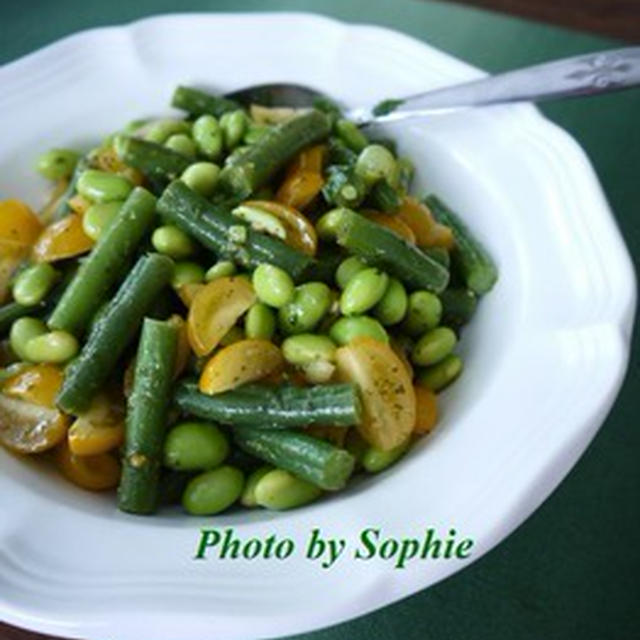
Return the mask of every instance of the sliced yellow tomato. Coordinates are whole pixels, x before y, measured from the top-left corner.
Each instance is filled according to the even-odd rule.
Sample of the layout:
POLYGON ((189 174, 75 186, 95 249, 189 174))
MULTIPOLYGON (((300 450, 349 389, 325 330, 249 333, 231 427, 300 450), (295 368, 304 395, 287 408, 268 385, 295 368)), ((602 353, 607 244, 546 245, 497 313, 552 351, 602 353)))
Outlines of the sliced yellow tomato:
POLYGON ((315 255, 317 248, 317 235, 314 227, 308 219, 293 207, 282 204, 278 202, 256 200, 254 201, 248 201, 242 204, 251 207, 257 208, 271 214, 283 223, 286 233, 285 243, 300 251, 312 256, 315 255))
POLYGON ((389 229, 408 242, 412 244, 416 244, 416 236, 410 227, 397 215, 390 215, 378 212, 370 211, 363 211, 369 219, 376 223, 389 229))
POLYGON ((310 204, 320 191, 325 183, 322 172, 326 145, 315 145, 300 152, 287 168, 285 178, 278 190, 276 196, 277 201, 297 209, 303 209, 310 204))
POLYGON ((64 375, 60 368, 52 364, 35 364, 21 368, 19 372, 6 379, 2 387, 2 393, 35 404, 55 409, 55 399, 63 383, 64 375))
POLYGON ((124 441, 124 406, 121 398, 114 394, 100 393, 93 399, 89 408, 86 412, 80 414, 70 427, 68 433, 68 443, 71 453, 80 456, 95 455, 107 452, 119 446, 124 441))
POLYGON ((21 255, 33 245, 42 230, 42 224, 37 215, 22 201, 15 199, 11 199, 0 202, 0 256, 8 256, 21 255))
POLYGON ((200 391, 211 395, 232 389, 244 384, 261 379, 271 374, 276 373, 284 368, 284 359, 280 349, 268 340, 260 339, 245 339, 234 343, 218 351, 207 363, 201 375, 199 382, 200 391))
POLYGON ((63 475, 72 483, 82 488, 93 491, 107 490, 117 486, 120 478, 120 464, 114 456, 108 453, 104 453, 97 455, 78 456, 73 453, 66 442, 63 442, 56 448, 54 458, 56 465, 63 475))
POLYGON ((58 410, 39 405, 6 395, 3 392, 0 396, 0 442, 9 449, 22 454, 32 454, 39 453, 53 447, 65 439, 70 418, 58 410))
POLYGON ((357 384, 360 390, 363 407, 363 415, 358 430, 362 436, 368 443, 385 451, 392 449, 406 442, 410 436, 415 424, 416 410, 416 399, 412 382, 403 363, 388 345, 369 337, 359 337, 337 350, 336 354, 339 379, 357 384))
POLYGON ((423 247, 430 247, 439 246, 448 249, 453 248, 454 242, 453 232, 447 227, 438 223, 434 218, 432 213, 426 205, 415 198, 406 195, 401 206, 397 211, 396 215, 414 232, 417 245, 423 247))
POLYGON ((92 248, 94 241, 86 235, 83 229, 81 215, 71 214, 45 228, 34 245, 32 253, 35 260, 39 261, 52 262, 80 255, 87 252, 92 248))
POLYGON ((186 322, 179 314, 174 314, 169 318, 169 322, 178 328, 178 340, 174 368, 174 379, 180 376, 186 367, 191 353, 191 350, 189 342, 186 322))
POLYGON ((246 278, 237 276, 219 278, 203 286, 195 295, 190 306, 187 322, 188 337, 192 350, 199 356, 208 355, 218 344, 223 337, 256 300, 256 296, 251 284, 246 278))
POLYGON ((416 397, 416 421, 414 427, 414 433, 419 434, 423 434, 432 430, 436 423, 438 415, 437 406, 437 396, 433 391, 422 385, 415 385, 414 389, 416 397))
POLYGON ((141 185, 144 181, 144 175, 138 170, 125 164, 120 158, 116 152, 113 146, 108 146, 100 149, 92 158, 92 163, 95 168, 103 171, 117 174, 127 178, 135 185, 141 185))
POLYGON ((196 294, 202 289, 205 285, 201 283, 187 283, 182 285, 176 289, 176 293, 186 307, 190 307, 196 294))

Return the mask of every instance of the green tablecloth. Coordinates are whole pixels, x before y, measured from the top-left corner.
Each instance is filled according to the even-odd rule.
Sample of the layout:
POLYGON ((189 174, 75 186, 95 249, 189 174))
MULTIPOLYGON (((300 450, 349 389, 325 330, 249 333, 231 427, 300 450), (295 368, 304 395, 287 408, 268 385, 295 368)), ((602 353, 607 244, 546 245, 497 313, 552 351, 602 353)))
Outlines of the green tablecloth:
MULTIPOLYGON (((314 640, 361 639, 446 640, 573 638, 628 640, 640 638, 640 432, 638 428, 639 342, 634 340, 630 372, 617 403, 589 450, 551 498, 521 527, 502 544, 466 570, 431 589, 358 620, 304 636, 314 640)), ((4 63, 77 30, 95 26, 125 22, 151 14, 172 11, 306 10, 324 13, 344 20, 380 24, 405 32, 493 72, 552 58, 620 45, 612 41, 453 5, 405 0, 220 0, 137 0, 133 2, 92 2, 85 0, 32 0, 0 3, 0 62, 4 63)), ((634 259, 640 254, 640 128, 633 117, 640 115, 640 90, 626 93, 554 104, 543 109, 546 114, 575 136, 587 151, 600 178, 634 259)))

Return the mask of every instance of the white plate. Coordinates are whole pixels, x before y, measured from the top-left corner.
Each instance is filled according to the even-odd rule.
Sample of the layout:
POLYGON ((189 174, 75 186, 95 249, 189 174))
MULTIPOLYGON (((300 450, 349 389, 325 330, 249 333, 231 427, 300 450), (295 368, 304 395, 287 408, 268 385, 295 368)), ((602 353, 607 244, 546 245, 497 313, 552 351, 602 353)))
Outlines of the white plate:
MULTIPOLYGON (((433 189, 459 211, 495 256, 502 276, 496 288, 483 302, 460 347, 467 366, 464 377, 444 395, 440 427, 395 468, 332 499, 288 514, 242 513, 199 519, 173 514, 141 519, 116 512, 112 498, 84 493, 31 464, 0 451, 0 618, 14 624, 53 634, 94 639, 135 640, 153 635, 154 640, 275 637, 320 627, 360 615, 429 586, 465 566, 461 560, 413 562, 400 571, 384 561, 340 560, 328 571, 297 554, 287 560, 193 561, 199 526, 231 527, 244 538, 274 535, 293 539, 301 548, 313 528, 355 544, 360 530, 379 526, 385 536, 414 537, 432 525, 444 536, 450 527, 475 540, 471 561, 492 548, 539 506, 581 455, 611 407, 625 370, 635 303, 635 282, 630 260, 589 162, 575 141, 526 104, 440 117, 389 129, 419 168, 418 190, 433 189)), ((93 30, 67 38, 0 69, 1 108, 0 197, 22 197, 35 206, 42 202, 46 186, 33 175, 33 158, 42 150, 55 145, 85 145, 136 117, 165 112, 174 85, 196 83, 224 91, 255 83, 280 80, 306 83, 355 106, 479 76, 479 71, 404 35, 376 27, 352 26, 308 14, 188 15, 154 17, 128 26, 93 30)))

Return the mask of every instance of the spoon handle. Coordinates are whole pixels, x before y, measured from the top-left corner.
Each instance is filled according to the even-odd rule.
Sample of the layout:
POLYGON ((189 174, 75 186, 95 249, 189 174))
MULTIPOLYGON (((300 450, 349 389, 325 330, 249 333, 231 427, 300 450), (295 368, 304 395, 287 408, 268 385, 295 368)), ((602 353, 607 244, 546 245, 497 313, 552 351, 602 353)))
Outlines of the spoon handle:
POLYGON ((386 114, 380 112, 379 106, 372 110, 363 110, 354 114, 361 123, 383 120, 387 121, 467 107, 524 101, 540 101, 572 96, 599 94, 640 85, 640 46, 605 51, 568 58, 511 71, 464 83, 411 96, 401 101, 386 114))

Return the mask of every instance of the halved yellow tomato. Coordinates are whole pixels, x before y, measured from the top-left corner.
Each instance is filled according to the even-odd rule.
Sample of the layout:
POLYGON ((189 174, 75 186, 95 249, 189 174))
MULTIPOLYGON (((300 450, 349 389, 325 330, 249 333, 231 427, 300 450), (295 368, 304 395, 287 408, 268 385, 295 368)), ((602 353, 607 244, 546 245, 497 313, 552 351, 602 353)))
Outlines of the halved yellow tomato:
POLYGON ((68 434, 68 445, 72 454, 81 456, 96 455, 109 451, 119 446, 124 441, 124 404, 121 398, 116 398, 115 394, 100 393, 92 401, 88 410, 78 416, 69 429, 68 434))
POLYGON ((34 364, 21 368, 19 372, 6 379, 2 387, 2 392, 7 395, 28 402, 55 409, 55 399, 63 383, 64 375, 60 368, 52 364, 34 364))
POLYGON ((431 211, 425 204, 413 197, 406 196, 396 214, 414 233, 417 245, 423 247, 430 247, 439 246, 448 249, 453 248, 454 242, 453 234, 450 228, 440 224, 435 220, 431 211))
POLYGON ((74 484, 82 488, 93 491, 99 491, 111 489, 118 485, 121 471, 119 462, 113 455, 106 453, 95 455, 78 456, 73 453, 65 440, 55 449, 54 460, 58 468, 66 478, 74 484))
POLYGON ((280 349, 268 340, 260 339, 245 339, 234 343, 218 351, 207 363, 200 377, 199 386, 200 391, 211 395, 232 389, 246 383, 258 380, 280 371, 284 368, 284 359, 280 349))
POLYGON ((232 276, 217 279, 203 286, 195 295, 190 306, 187 322, 188 339, 192 349, 199 356, 205 356, 212 351, 241 315, 246 312, 256 300, 256 295, 250 282, 245 277, 232 276))
POLYGON ((0 202, 0 256, 10 256, 21 255, 33 245, 42 230, 42 224, 37 215, 22 201, 15 199, 11 199, 0 202))
POLYGON ((114 146, 107 146, 100 149, 92 158, 92 163, 95 168, 103 171, 117 174, 127 178, 135 185, 141 185, 144 181, 144 175, 138 170, 125 164, 120 158, 116 152, 114 146))
POLYGON ((418 384, 414 386, 416 398, 416 421, 414 427, 414 433, 419 434, 423 434, 432 430, 436 423, 438 415, 437 406, 437 395, 431 390, 424 386, 418 384))
POLYGON ((180 286, 175 290, 178 296, 186 307, 190 307, 196 294, 202 289, 205 285, 201 283, 187 283, 180 286))
POLYGON ((300 152, 288 166, 285 178, 278 190, 276 196, 276 200, 286 205, 299 209, 303 209, 310 204, 320 191, 325 183, 322 172, 326 145, 315 145, 300 152))
POLYGON ((51 262, 76 256, 85 253, 92 248, 94 241, 86 235, 83 229, 81 215, 71 214, 47 226, 41 234, 33 247, 32 253, 35 260, 40 261, 51 262))
POLYGON ((376 223, 389 229, 411 244, 416 244, 416 236, 410 227, 397 215, 390 215, 379 212, 371 211, 363 211, 369 219, 376 223))
POLYGON ((416 398, 412 382, 403 363, 388 345, 369 337, 358 337, 336 351, 338 376, 341 380, 355 383, 359 387, 363 406, 363 415, 358 430, 362 436, 368 443, 385 451, 392 449, 406 442, 410 436, 416 422, 416 398))

